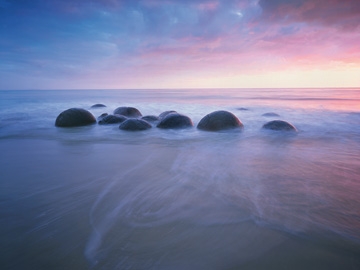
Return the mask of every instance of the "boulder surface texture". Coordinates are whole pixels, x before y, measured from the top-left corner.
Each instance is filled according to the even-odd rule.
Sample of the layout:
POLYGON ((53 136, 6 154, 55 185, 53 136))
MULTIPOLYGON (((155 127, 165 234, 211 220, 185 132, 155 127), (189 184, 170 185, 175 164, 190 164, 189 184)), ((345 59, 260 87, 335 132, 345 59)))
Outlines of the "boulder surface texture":
POLYGON ((122 115, 128 117, 133 118, 137 118, 142 116, 142 115, 138 109, 131 107, 118 107, 118 108, 114 110, 114 114, 122 115))
POLYGON ((281 120, 273 120, 275 121, 271 121, 263 125, 263 129, 266 129, 280 131, 296 131, 297 129, 291 124, 285 121, 281 120))
POLYGON ((55 124, 55 126, 60 127, 70 127, 83 126, 92 124, 96 123, 96 120, 94 116, 88 111, 84 109, 80 108, 71 108, 69 109, 64 111, 60 113, 56 119, 55 124))
POLYGON ((128 119, 125 116, 121 115, 107 115, 103 117, 101 118, 103 119, 99 120, 98 124, 103 125, 110 124, 121 123, 128 119))
POLYGON ((173 110, 168 110, 170 111, 166 111, 162 113, 158 116, 160 120, 161 119, 162 119, 168 115, 168 114, 173 113, 177 113, 177 112, 173 110))
POLYGON ((144 116, 140 119, 142 119, 149 122, 154 122, 159 121, 159 117, 154 115, 146 115, 148 116, 144 116))
POLYGON ((193 126, 193 124, 192 120, 188 117, 184 115, 176 113, 169 113, 163 118, 161 120, 158 124, 157 126, 158 128, 167 129, 179 129, 188 128, 193 126))
POLYGON ((92 108, 103 108, 107 106, 103 104, 102 104, 95 104, 90 107, 92 108))
POLYGON ((103 119, 104 117, 108 115, 108 113, 104 113, 100 115, 97 119, 99 121, 103 119))
POLYGON ((272 112, 270 112, 262 114, 262 116, 267 117, 279 117, 280 115, 276 113, 272 112))
POLYGON ((227 111, 219 110, 221 111, 216 111, 209 114, 202 118, 199 123, 197 127, 198 129, 208 131, 218 131, 232 129, 237 129, 235 128, 242 129, 243 125, 241 121, 233 114, 227 111))
POLYGON ((146 121, 141 119, 137 119, 131 118, 126 120, 120 124, 119 129, 129 131, 140 131, 149 129, 153 126, 146 121))

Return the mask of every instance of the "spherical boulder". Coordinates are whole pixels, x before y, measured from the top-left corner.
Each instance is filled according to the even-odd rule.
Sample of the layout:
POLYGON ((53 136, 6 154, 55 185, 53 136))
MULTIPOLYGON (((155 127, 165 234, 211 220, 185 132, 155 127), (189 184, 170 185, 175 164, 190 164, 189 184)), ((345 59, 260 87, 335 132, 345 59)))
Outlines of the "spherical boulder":
POLYGON ((129 118, 120 124, 119 129, 129 131, 140 131, 149 129, 152 127, 147 121, 140 119, 129 118))
POLYGON ((262 128, 265 129, 280 131, 297 131, 297 129, 291 124, 285 121, 279 120, 273 120, 275 121, 271 121, 265 124, 264 124, 262 128))
POLYGON ((97 118, 98 121, 101 121, 104 117, 108 115, 108 113, 104 113, 102 114, 98 117, 97 118))
POLYGON ((193 126, 193 124, 192 120, 188 117, 184 115, 176 113, 170 113, 165 116, 165 117, 161 119, 157 126, 158 128, 165 129, 179 129, 188 128, 193 126))
POLYGON ((107 106, 103 104, 95 104, 90 107, 90 108, 94 109, 95 108, 103 108, 107 106))
POLYGON ((69 109, 64 111, 60 113, 56 119, 55 124, 55 126, 60 127, 70 127, 83 126, 92 124, 96 123, 96 120, 94 116, 88 111, 84 109, 80 108, 71 108, 69 109))
POLYGON ((97 123, 101 125, 112 124, 121 123, 128 119, 128 118, 122 115, 106 115, 97 123))
POLYGON ((218 131, 232 129, 242 129, 243 125, 241 121, 233 114, 227 111, 219 110, 221 111, 216 111, 209 114, 202 118, 199 123, 197 127, 198 129, 208 131, 218 131))
POLYGON ((148 116, 144 116, 140 119, 142 119, 149 122, 155 122, 159 121, 159 117, 154 115, 146 115, 148 116))
POLYGON ((267 117, 279 117, 280 115, 276 113, 272 112, 270 112, 262 114, 262 116, 267 117))
POLYGON ((168 110, 170 111, 166 111, 162 113, 159 115, 159 119, 163 119, 165 117, 169 114, 173 113, 177 113, 177 112, 173 110, 168 110))
POLYGON ((114 114, 122 115, 131 118, 137 118, 142 116, 142 115, 138 109, 131 107, 118 107, 118 108, 114 110, 114 114))

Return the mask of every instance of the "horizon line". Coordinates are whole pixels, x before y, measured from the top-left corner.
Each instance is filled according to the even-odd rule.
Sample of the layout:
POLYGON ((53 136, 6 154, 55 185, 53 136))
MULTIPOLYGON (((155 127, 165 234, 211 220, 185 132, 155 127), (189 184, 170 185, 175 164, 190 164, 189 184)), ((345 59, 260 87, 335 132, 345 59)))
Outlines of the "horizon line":
POLYGON ((57 88, 47 89, 43 88, 15 89, 0 89, 0 91, 70 91, 77 90, 81 91, 102 90, 110 91, 133 90, 203 90, 212 89, 212 90, 216 89, 220 90, 221 89, 242 89, 246 90, 253 89, 359 89, 360 91, 360 86, 351 86, 349 87, 202 87, 170 88, 172 87, 166 88, 163 87, 159 88, 57 88))

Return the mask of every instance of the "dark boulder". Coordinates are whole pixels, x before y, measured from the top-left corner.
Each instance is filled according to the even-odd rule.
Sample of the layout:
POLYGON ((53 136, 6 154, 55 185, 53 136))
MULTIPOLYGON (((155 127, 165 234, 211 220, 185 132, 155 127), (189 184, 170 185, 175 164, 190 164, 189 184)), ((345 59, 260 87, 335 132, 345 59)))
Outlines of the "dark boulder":
POLYGON ((192 120, 188 117, 184 115, 171 112, 173 113, 168 113, 165 117, 161 119, 157 126, 158 128, 167 129, 177 129, 188 128, 193 126, 193 124, 192 120))
POLYGON ((95 104, 91 106, 92 110, 94 108, 103 108, 107 106, 103 104, 95 104))
POLYGON ((131 118, 126 120, 120 124, 119 129, 129 131, 138 131, 150 129, 152 126, 146 121, 141 119, 137 119, 131 118))
POLYGON ((233 114, 227 111, 225 111, 219 110, 221 111, 216 111, 209 114, 202 118, 199 123, 197 127, 198 129, 208 131, 218 131, 230 129, 237 129, 235 128, 242 129, 243 125, 241 121, 233 114))
POLYGON ((146 115, 148 116, 144 116, 140 119, 142 119, 149 122, 155 122, 159 121, 159 117, 154 115, 146 115))
POLYGON ((241 107, 239 108, 238 109, 238 110, 243 111, 249 111, 249 109, 247 108, 241 107))
POLYGON ((178 113, 176 111, 172 110, 168 111, 166 111, 162 113, 159 115, 159 119, 163 119, 165 117, 169 114, 174 113, 178 113))
POLYGON ((121 123, 128 119, 128 118, 122 115, 106 115, 97 123, 101 125, 112 124, 121 123))
POLYGON ((114 110, 114 114, 122 115, 128 117, 133 118, 137 118, 142 116, 142 115, 138 109, 131 107, 118 107, 118 108, 114 110))
POLYGON ((70 127, 83 126, 92 124, 96 123, 96 120, 94 116, 88 111, 84 109, 78 108, 71 108, 69 109, 64 111, 60 113, 56 119, 55 126, 60 127, 70 127))
POLYGON ((99 121, 101 121, 104 117, 108 115, 108 113, 104 113, 100 115, 97 119, 99 121))
POLYGON ((270 113, 266 113, 262 114, 262 116, 267 117, 279 117, 280 115, 276 113, 272 112, 268 112, 270 113))
POLYGON ((273 120, 275 121, 271 121, 265 124, 264 124, 262 128, 265 129, 280 131, 297 131, 297 129, 291 124, 285 121, 279 120, 273 120))

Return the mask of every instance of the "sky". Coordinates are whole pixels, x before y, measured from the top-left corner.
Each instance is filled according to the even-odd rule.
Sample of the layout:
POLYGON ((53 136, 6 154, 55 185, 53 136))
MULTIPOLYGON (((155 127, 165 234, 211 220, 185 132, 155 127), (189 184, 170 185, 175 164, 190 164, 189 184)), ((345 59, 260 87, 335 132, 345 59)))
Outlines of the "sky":
POLYGON ((93 89, 166 88, 257 88, 340 87, 360 87, 360 0, 164 0, 0 0, 0 90, 23 89, 93 89))

